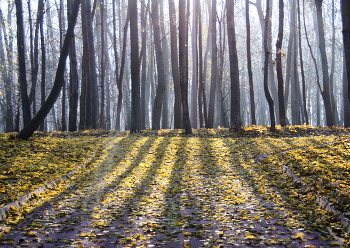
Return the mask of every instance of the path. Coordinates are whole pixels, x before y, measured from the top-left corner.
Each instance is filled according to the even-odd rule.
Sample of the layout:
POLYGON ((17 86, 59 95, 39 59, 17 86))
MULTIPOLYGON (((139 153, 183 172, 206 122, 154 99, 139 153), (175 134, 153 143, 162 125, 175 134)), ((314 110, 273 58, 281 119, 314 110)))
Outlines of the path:
POLYGON ((260 183, 265 183, 264 174, 254 170, 252 156, 249 152, 250 147, 233 139, 188 137, 129 136, 123 138, 111 149, 110 154, 93 172, 76 179, 76 183, 55 200, 41 207, 28 216, 25 221, 7 234, 0 247, 62 247, 201 247, 330 247, 333 242, 325 240, 325 235, 310 228, 310 223, 297 211, 292 209, 279 192, 267 185, 260 187, 260 183))

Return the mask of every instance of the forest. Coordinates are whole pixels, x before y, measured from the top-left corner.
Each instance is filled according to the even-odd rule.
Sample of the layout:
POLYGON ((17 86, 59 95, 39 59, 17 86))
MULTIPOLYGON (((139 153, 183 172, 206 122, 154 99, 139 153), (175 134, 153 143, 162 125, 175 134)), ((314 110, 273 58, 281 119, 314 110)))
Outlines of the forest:
POLYGON ((270 126, 273 131, 276 125, 300 125, 349 127, 348 77, 346 67, 346 16, 342 18, 342 10, 347 8, 346 1, 324 0, 262 1, 174 1, 155 0, 127 1, 103 0, 63 1, 43 0, 33 1, 7 0, 0 4, 0 55, 1 69, 0 90, 1 132, 19 132, 18 137, 26 140, 35 130, 48 131, 71 131, 93 129, 136 131, 149 128, 154 130, 184 128, 188 134, 199 128, 235 127, 258 125, 270 126))

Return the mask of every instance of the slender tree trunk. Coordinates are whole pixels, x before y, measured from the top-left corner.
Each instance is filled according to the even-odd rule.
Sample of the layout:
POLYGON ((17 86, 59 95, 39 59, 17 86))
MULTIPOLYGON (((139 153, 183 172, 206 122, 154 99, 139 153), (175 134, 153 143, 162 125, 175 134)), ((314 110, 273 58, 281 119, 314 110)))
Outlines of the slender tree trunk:
POLYGON ((10 56, 10 52, 5 24, 2 14, 1 7, 0 8, 0 69, 5 88, 6 110, 6 121, 5 132, 12 132, 14 131, 13 122, 13 115, 12 94, 12 84, 11 80, 10 75, 12 72, 12 70, 7 70, 9 69, 7 65, 6 64, 5 51, 5 47, 7 51, 7 56, 10 56), (5 46, 4 45, 2 40, 2 36, 1 29, 3 29, 5 46))
POLYGON ((190 122, 188 102, 188 16, 186 15, 186 1, 182 0, 179 0, 179 53, 180 75, 181 96, 183 111, 183 123, 185 130, 185 134, 192 134, 191 122, 190 122))
POLYGON ((282 48, 283 36, 284 6, 284 2, 283 0, 279 0, 279 28, 278 37, 276 45, 276 64, 277 70, 278 86, 278 90, 279 110, 280 124, 282 127, 286 126, 285 112, 284 99, 283 82, 282 61, 282 48))
POLYGON ((240 94, 239 73, 238 60, 236 40, 235 33, 234 7, 234 0, 227 0, 227 22, 229 51, 230 65, 231 87, 231 126, 238 130, 241 126, 240 102, 240 94))
MULTIPOLYGON (((275 130, 275 122, 274 107, 274 103, 269 91, 268 86, 268 73, 269 55, 269 51, 267 41, 267 35, 265 35, 264 38, 265 61, 264 66, 264 89, 266 98, 269 106, 270 116, 271 126, 270 131, 274 132, 275 130)), ((265 34, 267 34, 270 23, 268 16, 269 16, 270 8, 269 1, 271 0, 267 0, 266 3, 266 9, 265 28, 265 34)))
POLYGON ((147 26, 147 14, 146 7, 143 3, 141 6, 141 22, 142 38, 141 59, 142 64, 141 83, 141 127, 142 129, 146 129, 146 113, 147 115, 146 108, 147 105, 146 100, 146 88, 147 58, 147 43, 146 45, 147 38, 147 34, 146 30, 147 26))
POLYGON ((104 34, 105 36, 104 25, 104 20, 105 16, 104 15, 104 11, 105 5, 104 0, 99 0, 100 4, 101 26, 101 104, 99 120, 100 128, 101 128, 105 129, 104 122, 105 124, 104 118, 105 120, 105 66, 104 64, 105 56, 104 52, 105 48, 105 39, 104 34))
POLYGON ((17 138, 27 140, 39 126, 45 118, 53 106, 59 95, 62 87, 64 75, 65 66, 71 40, 71 36, 74 29, 79 9, 80 0, 75 0, 72 6, 72 14, 69 19, 69 23, 64 43, 61 50, 59 62, 57 69, 55 81, 51 92, 44 104, 40 109, 35 117, 18 133, 17 138))
POLYGON ((212 17, 211 22, 211 31, 212 47, 212 51, 211 72, 211 78, 210 95, 209 104, 208 121, 207 128, 213 128, 214 126, 214 120, 215 102, 215 98, 217 74, 217 54, 216 33, 216 0, 212 0, 212 8, 211 13, 212 17))
POLYGON ((122 130, 120 129, 121 125, 121 113, 123 97, 123 79, 125 63, 126 49, 127 35, 129 22, 130 20, 130 9, 128 9, 127 17, 124 28, 123 46, 121 62, 119 77, 118 82, 118 96, 117 113, 116 126, 116 130, 122 130))
MULTIPOLYGON (((70 74, 69 95, 69 126, 68 130, 72 132, 77 131, 77 118, 78 96, 78 83, 77 62, 76 55, 75 42, 75 38, 74 31, 72 32, 71 43, 69 48, 70 68, 70 74)), ((67 0, 67 4, 68 10, 67 16, 70 17, 71 13, 71 1, 67 0)))
POLYGON ((159 19, 158 4, 158 0, 152 0, 152 18, 154 34, 154 41, 156 52, 156 57, 158 77, 158 84, 156 92, 156 95, 153 107, 152 116, 152 130, 160 130, 160 123, 161 111, 163 99, 163 94, 165 90, 165 81, 163 56, 161 47, 160 34, 159 19))
POLYGON ((192 85, 191 106, 191 119, 192 127, 197 130, 198 126, 197 120, 198 118, 197 107, 198 103, 197 102, 198 98, 197 94, 198 82, 198 46, 197 41, 198 19, 198 15, 197 13, 198 9, 196 5, 198 1, 194 0, 193 1, 193 12, 192 33, 192 52, 193 68, 192 85))
POLYGON ((346 69, 346 64, 345 53, 344 51, 343 68, 343 110, 344 128, 346 128, 350 127, 350 102, 348 96, 348 75, 346 69))
POLYGON ((31 116, 29 100, 27 90, 26 68, 25 59, 25 45, 24 38, 23 17, 22 4, 22 0, 15 0, 16 7, 17 27, 17 43, 18 53, 19 73, 19 77, 21 92, 22 104, 23 118, 24 126, 28 125, 31 120, 31 116))
MULTIPOLYGON (((61 103, 62 110, 61 115, 62 113, 61 122, 61 131, 67 131, 66 118, 66 83, 64 79, 64 81, 62 91, 62 105, 61 103)), ((64 9, 63 11, 64 5, 63 0, 60 0, 59 18, 60 36, 60 49, 62 49, 64 37, 64 32, 65 28, 64 21, 64 9)))
POLYGON ((169 128, 168 115, 168 98, 169 78, 169 53, 167 36, 165 31, 164 22, 164 7, 163 0, 161 0, 160 3, 160 24, 162 41, 162 48, 164 67, 164 85, 165 87, 163 95, 162 112, 162 127, 163 129, 167 129, 169 128))
MULTIPOLYGON (((41 47, 41 68, 41 108, 44 104, 46 99, 46 55, 45 47, 44 32, 43 24, 44 18, 44 14, 42 14, 41 18, 40 27, 41 47)), ((47 129, 45 119, 40 125, 39 129, 40 131, 44 131, 47 129)))
POLYGON ((249 7, 250 1, 248 0, 246 0, 246 19, 247 39, 247 65, 248 71, 249 87, 250 97, 251 115, 252 125, 256 125, 255 102, 254 97, 254 86, 253 81, 252 64, 251 57, 250 30, 250 24, 249 7))
POLYGON ((139 55, 138 32, 138 25, 137 0, 129 0, 129 7, 128 5, 130 16, 130 27, 131 61, 131 82, 132 86, 131 93, 132 91, 131 114, 131 123, 130 132, 133 133, 141 130, 141 122, 140 89, 140 76, 139 55))
POLYGON ((350 1, 345 0, 341 0, 341 14, 342 12, 343 34, 344 52, 345 54, 344 59, 346 62, 346 69, 348 85, 348 92, 347 90, 349 101, 350 99, 350 14, 349 16, 350 10, 350 1))
POLYGON ((331 65, 331 70, 329 79, 330 81, 330 92, 332 108, 333 118, 335 122, 335 125, 339 125, 339 119, 337 107, 335 98, 334 93, 334 81, 335 61, 335 5, 334 0, 332 0, 332 46, 331 65))
POLYGON ((322 0, 315 0, 317 17, 319 34, 319 46, 321 54, 322 63, 323 79, 323 91, 322 96, 324 101, 325 113, 326 111, 327 126, 331 127, 335 125, 331 107, 330 91, 329 86, 329 82, 328 65, 326 52, 325 47, 325 40, 323 24, 322 7, 322 0))
POLYGON ((198 89, 198 108, 199 114, 198 112, 200 124, 200 128, 204 128, 203 111, 202 95, 204 82, 203 77, 203 55, 202 36, 202 23, 201 10, 200 1, 196 0, 196 5, 198 17, 198 36, 199 56, 199 73, 198 80, 199 84, 198 89))
POLYGON ((175 100, 174 109, 174 129, 179 129, 183 128, 182 102, 181 96, 180 75, 177 46, 176 23, 176 18, 175 5, 174 0, 169 0, 169 5, 170 27, 171 50, 172 73, 174 85, 175 100))

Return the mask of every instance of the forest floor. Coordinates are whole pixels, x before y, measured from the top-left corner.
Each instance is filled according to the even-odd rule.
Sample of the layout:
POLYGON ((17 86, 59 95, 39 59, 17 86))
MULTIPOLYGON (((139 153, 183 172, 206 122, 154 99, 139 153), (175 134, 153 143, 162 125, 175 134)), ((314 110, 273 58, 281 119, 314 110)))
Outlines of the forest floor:
POLYGON ((350 142, 348 129, 304 126, 280 128, 274 133, 270 133, 267 127, 246 127, 239 131, 227 129, 208 130, 204 129, 196 130, 192 136, 185 135, 182 130, 143 131, 137 134, 122 132, 90 131, 71 133, 37 133, 28 141, 18 141, 13 134, 0 134, 0 247, 192 247, 349 247, 350 228, 349 224, 350 210, 350 142), (320 206, 319 199, 331 203, 325 209, 320 206))

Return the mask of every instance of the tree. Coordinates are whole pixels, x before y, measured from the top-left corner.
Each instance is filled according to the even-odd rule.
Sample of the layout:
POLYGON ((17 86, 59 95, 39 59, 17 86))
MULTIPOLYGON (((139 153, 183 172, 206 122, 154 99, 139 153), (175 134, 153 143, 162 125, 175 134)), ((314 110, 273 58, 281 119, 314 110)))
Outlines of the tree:
POLYGON ((185 130, 185 134, 192 134, 191 122, 190 122, 188 102, 188 17, 186 16, 186 1, 182 0, 179 0, 179 53, 180 75, 181 97, 183 112, 183 123, 185 130))
POLYGON ((137 8, 137 0, 128 0, 129 15, 133 17, 130 20, 130 31, 131 53, 131 83, 132 87, 131 91, 132 95, 131 106, 131 124, 130 133, 134 133, 141 130, 141 119, 140 96, 140 73, 138 43, 138 26, 137 15, 138 17, 137 8))
POLYGON ((253 79, 252 66, 251 57, 250 30, 250 24, 249 7, 250 1, 248 0, 246 0, 246 25, 247 39, 246 37, 247 43, 247 63, 248 73, 249 85, 250 99, 251 111, 251 115, 252 125, 256 125, 255 103, 254 96, 254 88, 253 79))
POLYGON ((160 122, 161 112, 163 100, 163 94, 165 90, 165 80, 164 67, 163 56, 160 38, 159 14, 158 5, 158 0, 152 0, 152 19, 154 34, 154 41, 156 52, 156 57, 158 77, 158 83, 156 92, 156 96, 154 102, 152 114, 152 130, 160 130, 160 122))
POLYGON ((283 31, 284 9, 284 2, 283 0, 279 0, 279 28, 278 37, 276 45, 276 66, 277 72, 278 86, 278 90, 279 110, 280 124, 282 127, 286 126, 285 112, 284 99, 283 82, 282 61, 282 53, 283 31))
POLYGON ((350 10, 350 2, 346 0, 341 0, 341 9, 342 17, 343 29, 342 34, 343 32, 344 52, 345 56, 344 57, 346 65, 347 78, 348 82, 347 81, 348 87, 347 85, 348 93, 348 97, 350 101, 350 14, 349 16, 350 10))
POLYGON ((234 0, 228 0, 226 4, 227 6, 227 22, 229 51, 230 65, 231 87, 231 126, 238 130, 241 126, 240 109, 240 92, 239 75, 238 60, 236 42, 235 32, 234 11, 234 0))
MULTIPOLYGON (((75 38, 74 31, 72 32, 71 43, 69 49, 70 68, 70 72, 69 97, 69 121, 68 130, 72 132, 77 130, 77 118, 78 96, 78 81, 77 62, 76 53, 75 42, 75 38)), ((71 1, 67 0, 68 11, 67 14, 68 18, 71 14, 71 1)))
POLYGON ((178 59, 177 42, 176 27, 176 19, 175 4, 173 0, 169 0, 169 5, 170 27, 170 32, 171 54, 172 72, 174 87, 175 100, 174 107, 174 128, 177 129, 183 128, 182 102, 181 97, 180 74, 179 64, 178 59))
POLYGON ((25 47, 24 38, 23 17, 22 4, 22 0, 15 0, 16 7, 17 27, 17 40, 18 56, 19 74, 20 88, 22 103, 23 118, 24 126, 28 125, 31 120, 31 116, 29 100, 27 92, 26 66, 25 61, 25 47))
POLYGON ((80 1, 82 0, 75 0, 72 6, 72 13, 69 19, 68 27, 63 45, 61 50, 60 57, 56 73, 56 78, 52 90, 44 104, 40 109, 34 118, 17 134, 17 138, 20 139, 27 140, 34 132, 44 120, 56 101, 60 93, 61 89, 63 85, 64 73, 66 63, 66 59, 68 55, 69 49, 70 44, 76 21, 79 9, 80 1))
POLYGON ((216 33, 216 0, 212 0, 212 8, 211 13, 212 17, 211 22, 211 27, 212 51, 211 72, 211 78, 210 95, 209 104, 208 119, 207 128, 213 128, 214 126, 214 120, 215 102, 216 80, 217 80, 216 75, 217 77, 217 54, 216 33))
POLYGON ((265 96, 267 100, 269 106, 270 116, 271 126, 270 131, 274 132, 275 130, 275 122, 274 107, 274 103, 268 88, 268 71, 269 57, 270 53, 268 48, 267 37, 268 30, 270 23, 269 15, 270 11, 270 0, 266 0, 266 10, 265 25, 264 46, 265 57, 264 68, 264 88, 265 96))
POLYGON ((197 94, 198 80, 198 52, 197 39, 198 17, 198 13, 197 0, 193 0, 193 12, 192 33, 192 49, 193 69, 192 86, 191 107, 191 122, 194 128, 197 129, 197 120, 198 116, 197 109, 197 102, 198 98, 197 94))
POLYGON ((315 0, 316 7, 317 19, 319 35, 319 47, 321 55, 322 66, 323 80, 323 88, 322 95, 324 103, 325 109, 326 114, 327 126, 331 127, 331 126, 335 125, 331 107, 330 91, 329 86, 329 82, 328 65, 326 52, 325 47, 325 40, 323 23, 322 8, 322 1, 324 0, 315 0))

